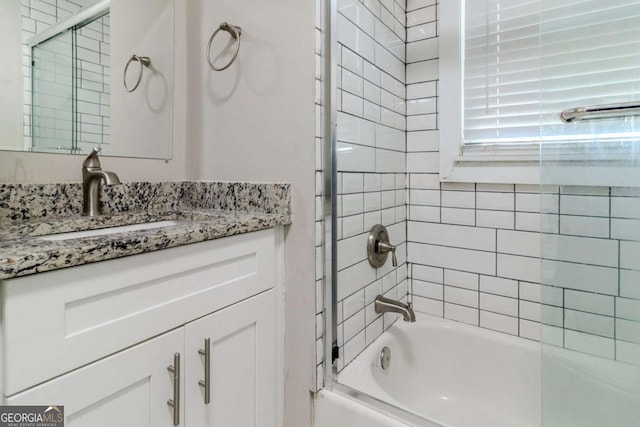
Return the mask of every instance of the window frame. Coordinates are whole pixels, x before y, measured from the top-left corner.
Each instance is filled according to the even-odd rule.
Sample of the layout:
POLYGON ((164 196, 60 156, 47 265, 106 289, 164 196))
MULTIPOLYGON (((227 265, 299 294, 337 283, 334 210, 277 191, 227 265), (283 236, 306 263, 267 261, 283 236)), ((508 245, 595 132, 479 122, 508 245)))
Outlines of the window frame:
POLYGON ((541 142, 528 144, 466 146, 463 154, 463 106, 462 102, 463 88, 463 49, 462 30, 464 23, 463 0, 452 0, 439 3, 439 46, 441 54, 439 60, 439 135, 440 145, 439 178, 443 182, 490 183, 619 187, 640 187, 640 141, 631 141, 617 148, 602 147, 598 142, 573 146, 574 142, 569 141, 554 144, 541 156, 541 142))
POLYGON ((440 121, 440 180, 444 182, 467 182, 523 184, 540 184, 540 144, 528 144, 524 146, 510 146, 486 145, 482 147, 470 147, 463 152, 463 106, 462 102, 463 86, 463 43, 462 39, 463 19, 463 0, 452 0, 439 3, 439 41, 441 54, 439 59, 440 93, 439 99, 440 121))

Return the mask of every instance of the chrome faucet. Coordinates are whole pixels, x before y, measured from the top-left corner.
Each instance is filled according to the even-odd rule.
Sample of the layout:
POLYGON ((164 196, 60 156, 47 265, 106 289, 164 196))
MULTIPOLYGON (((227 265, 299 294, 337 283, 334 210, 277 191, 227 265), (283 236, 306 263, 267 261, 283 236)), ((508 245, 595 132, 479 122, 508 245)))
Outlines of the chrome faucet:
POLYGON ((102 150, 96 146, 84 161, 82 166, 83 188, 83 215, 88 216, 95 216, 99 215, 99 193, 101 181, 104 181, 105 185, 116 185, 120 184, 119 177, 113 172, 102 171, 98 153, 102 150))
POLYGON ((404 321, 411 322, 415 322, 416 320, 415 314, 413 310, 410 305, 378 295, 375 300, 374 307, 376 314, 382 314, 387 312, 400 313, 403 317, 404 321))

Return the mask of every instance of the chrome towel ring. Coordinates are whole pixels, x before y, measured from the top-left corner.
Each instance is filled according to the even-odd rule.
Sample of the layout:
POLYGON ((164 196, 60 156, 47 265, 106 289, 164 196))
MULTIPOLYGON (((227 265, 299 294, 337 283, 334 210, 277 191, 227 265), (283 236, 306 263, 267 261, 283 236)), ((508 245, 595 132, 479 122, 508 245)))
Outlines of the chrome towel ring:
POLYGON ((136 90, 141 82, 143 74, 143 70, 145 66, 148 67, 150 66, 151 62, 149 57, 141 57, 137 55, 133 54, 126 64, 123 74, 123 83, 125 88, 128 92, 132 92, 136 90), (128 69, 132 62, 139 62, 139 71, 137 80, 134 86, 131 88, 128 87, 126 78, 128 69))
POLYGON ((228 68, 236 59, 239 52, 240 46, 240 39, 242 31, 241 27, 232 25, 227 23, 228 22, 223 22, 213 33, 210 38, 207 47, 207 61, 211 69, 215 71, 222 71, 228 68), (222 67, 218 67, 214 66, 211 57, 211 46, 214 39, 220 30, 227 31, 235 40, 236 46, 234 54, 229 63, 222 67))

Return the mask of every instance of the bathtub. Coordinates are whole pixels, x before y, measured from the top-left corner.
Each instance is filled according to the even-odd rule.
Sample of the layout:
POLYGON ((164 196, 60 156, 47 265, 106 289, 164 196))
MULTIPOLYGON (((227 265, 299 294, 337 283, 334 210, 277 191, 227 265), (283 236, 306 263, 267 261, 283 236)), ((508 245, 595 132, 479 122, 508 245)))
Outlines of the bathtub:
POLYGON ((580 426, 620 426, 635 425, 640 415, 640 370, 635 366, 548 346, 542 351, 539 343, 460 323, 420 314, 416 323, 397 322, 339 374, 338 383, 365 394, 363 401, 375 404, 375 399, 391 404, 393 410, 385 415, 374 409, 358 407, 359 414, 350 422, 341 423, 339 419, 347 419, 346 415, 324 423, 333 414, 354 412, 344 407, 360 403, 346 396, 360 393, 343 393, 339 399, 331 398, 326 390, 319 398, 322 403, 317 407, 318 427, 328 425, 339 427, 403 425, 469 427, 496 427, 541 426, 544 406, 544 425, 561 427, 580 426), (388 346, 391 356, 387 370, 380 367, 380 352, 388 346))

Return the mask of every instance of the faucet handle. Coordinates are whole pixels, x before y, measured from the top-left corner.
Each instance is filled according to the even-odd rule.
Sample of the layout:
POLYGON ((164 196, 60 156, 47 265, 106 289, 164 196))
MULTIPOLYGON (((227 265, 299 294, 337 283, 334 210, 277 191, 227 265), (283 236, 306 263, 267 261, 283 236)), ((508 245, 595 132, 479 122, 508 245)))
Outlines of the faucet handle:
POLYGON ((386 253, 391 252, 392 254, 392 266, 396 268, 398 264, 396 254, 396 247, 395 245, 391 245, 388 241, 379 241, 378 244, 378 250, 382 253, 386 253))
POLYGON ((395 267, 399 264, 396 255, 396 246, 390 243, 389 234, 386 228, 380 224, 376 224, 370 231, 367 241, 367 253, 368 259, 372 267, 379 268, 385 263, 388 257, 388 253, 392 252, 392 265, 395 267))
POLYGON ((101 149, 100 147, 94 147, 90 154, 87 156, 83 163, 83 168, 92 169, 101 169, 101 166, 100 161, 98 155, 100 153, 101 149))

